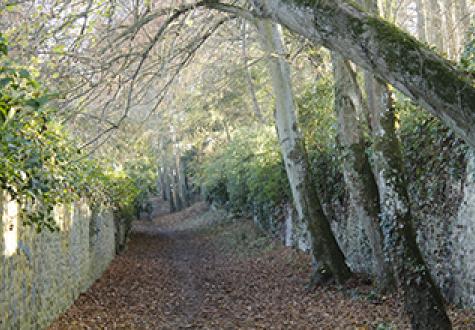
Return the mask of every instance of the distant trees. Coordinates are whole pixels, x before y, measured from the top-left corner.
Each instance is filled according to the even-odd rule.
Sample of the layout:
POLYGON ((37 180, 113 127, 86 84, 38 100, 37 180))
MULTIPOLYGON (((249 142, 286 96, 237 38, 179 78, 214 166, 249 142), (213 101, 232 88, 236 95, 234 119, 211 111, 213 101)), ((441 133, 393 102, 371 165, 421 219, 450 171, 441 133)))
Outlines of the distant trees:
MULTIPOLYGON (((377 277, 382 289, 390 288, 393 277, 404 292, 406 305, 415 329, 445 329, 450 327, 439 292, 432 280, 416 243, 411 208, 396 125, 395 88, 438 117, 471 145, 475 147, 475 90, 469 77, 440 54, 446 54, 452 61, 460 58, 470 20, 469 4, 465 1, 421 0, 407 2, 384 0, 378 9, 376 1, 362 0, 359 5, 343 0, 302 1, 298 0, 212 1, 132 1, 128 2, 98 1, 78 2, 47 0, 42 5, 10 4, 2 23, 16 42, 13 52, 26 63, 36 63, 42 76, 48 78, 51 87, 60 90, 62 98, 56 100, 66 123, 83 142, 82 148, 103 155, 121 143, 113 138, 118 130, 128 126, 127 138, 137 135, 147 136, 156 149, 163 198, 169 201, 171 210, 179 210, 189 204, 190 180, 205 182, 201 175, 211 177, 209 186, 225 200, 239 197, 247 208, 253 203, 246 194, 261 197, 274 204, 282 192, 258 191, 259 185, 247 171, 274 168, 273 174, 260 173, 254 177, 271 183, 264 188, 283 189, 279 170, 285 169, 294 206, 301 220, 308 224, 313 252, 318 265, 316 279, 323 281, 333 277, 341 284, 352 274, 331 228, 331 212, 316 187, 310 154, 319 150, 308 150, 299 121, 295 90, 302 91, 322 76, 330 76, 326 66, 332 63, 335 97, 312 94, 333 104, 336 118, 340 154, 345 184, 352 205, 370 240, 377 277), (262 143, 262 150, 247 151, 235 138, 247 129, 252 132, 266 129, 275 124, 283 163, 276 161, 275 150, 262 143), (207 173, 200 173, 208 155, 213 154, 235 158, 231 161, 221 160, 227 171, 209 165, 207 173), (300 61, 304 75, 308 81, 295 81, 291 67, 300 61), (409 30, 417 34, 418 40, 387 21, 409 26, 409 30), (240 165, 238 152, 259 160, 240 165), (281 26, 299 36, 283 40, 281 26), (184 161, 184 154, 194 151, 193 165, 184 161), (321 45, 331 50, 331 58, 315 49, 321 45), (255 46, 256 34, 261 37, 262 54, 255 46), (237 146, 224 154, 216 152, 226 146, 237 146), (23 24, 29 17, 33 20, 29 30, 23 24), (416 18, 410 22, 402 21, 412 15, 416 18), (413 14, 408 12, 409 5, 416 9, 413 14), (275 123, 269 120, 274 110, 275 123), (387 20, 380 18, 381 11, 387 20)), ((248 140, 258 150, 259 136, 248 140)))

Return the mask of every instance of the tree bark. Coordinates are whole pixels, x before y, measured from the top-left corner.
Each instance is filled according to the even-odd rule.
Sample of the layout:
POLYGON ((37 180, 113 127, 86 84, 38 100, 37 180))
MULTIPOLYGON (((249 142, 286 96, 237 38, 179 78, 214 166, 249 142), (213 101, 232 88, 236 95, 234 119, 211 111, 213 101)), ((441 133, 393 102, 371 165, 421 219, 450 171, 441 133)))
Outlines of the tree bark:
POLYGON ((160 181, 160 189, 162 193, 162 199, 165 201, 167 201, 166 185, 165 180, 165 169, 163 163, 160 167, 159 179, 160 181))
MULTIPOLYGON (((446 313, 443 299, 438 287, 436 286, 426 265, 416 241, 416 233, 412 223, 412 216, 400 145, 396 132, 395 123, 395 111, 391 92, 389 86, 367 72, 365 76, 366 90, 370 120, 371 132, 373 139, 373 162, 379 190, 381 214, 381 225, 384 237, 385 248, 393 269, 398 287, 403 292, 404 306, 410 318, 413 329, 451 329, 451 323, 446 313)), ((376 0, 367 0, 367 9, 376 15, 380 15, 376 0)))
POLYGON ((178 144, 177 139, 176 127, 174 125, 170 125, 170 131, 172 138, 173 166, 173 194, 175 205, 176 210, 183 210, 183 199, 180 182, 181 181, 180 176, 180 153, 178 144))
POLYGON ((449 62, 409 35, 391 24, 377 17, 370 15, 348 1, 340 0, 255 0, 264 11, 263 15, 283 25, 291 31, 303 36, 316 43, 339 53, 356 64, 371 72, 384 81, 389 82, 402 92, 417 102, 449 126, 475 148, 475 89, 471 86, 471 82, 449 62))
POLYGON ((428 38, 429 42, 435 46, 439 52, 444 52, 444 41, 443 34, 442 13, 441 6, 439 0, 428 0, 428 18, 429 26, 428 31, 429 33, 428 38))
POLYGON ((287 174, 291 189, 294 202, 298 215, 303 222, 307 224, 311 239, 313 254, 318 263, 318 268, 317 276, 326 279, 331 276, 339 283, 343 283, 350 277, 351 273, 345 262, 344 256, 336 241, 327 218, 324 213, 313 182, 303 138, 299 129, 296 116, 296 112, 290 77, 290 66, 283 57, 285 51, 281 37, 281 33, 277 25, 269 20, 264 19, 257 22, 259 32, 262 37, 262 45, 268 57, 268 66, 271 77, 276 106, 275 115, 276 127, 287 174))
POLYGON ((369 239, 373 254, 373 269, 376 275, 375 279, 380 292, 388 291, 395 286, 390 265, 386 262, 383 247, 383 235, 381 230, 379 217, 380 211, 378 189, 366 151, 365 141, 362 128, 358 115, 363 113, 363 103, 361 91, 356 80, 356 74, 348 62, 336 53, 332 53, 333 68, 335 83, 335 108, 337 116, 339 140, 344 152, 344 179, 350 195, 350 201, 369 239))
POLYGON ((444 40, 445 50, 447 53, 449 58, 456 61, 458 57, 457 50, 457 37, 456 33, 457 31, 455 27, 454 16, 454 5, 453 0, 443 0, 442 4, 444 9, 443 11, 444 25, 444 40))
POLYGON ((392 104, 392 97, 389 88, 369 74, 366 75, 368 101, 371 117, 375 171, 378 177, 381 211, 381 222, 385 243, 385 248, 390 258, 397 284, 403 293, 405 309, 410 318, 413 329, 451 329, 451 323, 445 311, 444 301, 430 274, 417 244, 415 231, 412 224, 412 217, 406 183, 404 177, 403 161, 399 143, 395 130, 395 123, 394 108, 392 104))
POLYGON ((416 0, 417 23, 417 31, 418 37, 421 42, 427 42, 426 21, 426 10, 425 1, 423 0, 416 0))

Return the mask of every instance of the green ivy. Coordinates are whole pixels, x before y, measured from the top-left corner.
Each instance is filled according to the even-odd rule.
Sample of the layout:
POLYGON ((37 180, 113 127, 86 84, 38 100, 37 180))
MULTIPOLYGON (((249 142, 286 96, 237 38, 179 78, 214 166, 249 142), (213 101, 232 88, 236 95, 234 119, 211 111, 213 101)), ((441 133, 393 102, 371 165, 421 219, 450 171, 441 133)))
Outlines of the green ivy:
POLYGON ((106 205, 116 211, 118 215, 124 218, 130 218, 137 214, 136 210, 148 196, 145 192, 151 191, 144 186, 150 187, 156 171, 150 162, 146 171, 142 159, 129 163, 127 170, 115 171, 105 164, 101 166, 84 156, 57 120, 55 110, 47 105, 53 96, 44 89, 29 70, 16 64, 8 55, 8 45, 6 39, 0 33, 0 184, 2 190, 7 192, 11 199, 19 203, 24 225, 34 226, 38 232, 45 228, 54 231, 59 229, 53 216, 54 205, 70 203, 84 197, 93 205, 106 205))

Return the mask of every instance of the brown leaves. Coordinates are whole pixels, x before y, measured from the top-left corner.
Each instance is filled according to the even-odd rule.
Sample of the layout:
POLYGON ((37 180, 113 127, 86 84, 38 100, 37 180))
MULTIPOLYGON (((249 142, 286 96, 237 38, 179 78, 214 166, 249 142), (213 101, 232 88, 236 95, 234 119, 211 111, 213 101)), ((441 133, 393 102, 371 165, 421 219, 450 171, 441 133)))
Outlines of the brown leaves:
MULTIPOLYGON (((73 328, 154 329, 196 328, 215 329, 374 329, 385 325, 400 329, 410 328, 396 296, 379 299, 371 299, 371 288, 354 279, 345 289, 334 286, 322 287, 311 293, 306 293, 304 287, 309 276, 309 256, 284 247, 268 238, 262 236, 249 220, 226 221, 222 224, 208 225, 203 216, 214 216, 199 205, 186 212, 159 218, 153 223, 137 223, 127 251, 116 258, 101 279, 96 282, 87 293, 82 294, 71 309, 52 325, 51 329, 73 328), (179 227, 186 229, 174 230, 179 227)), ((475 326, 473 312, 452 312, 456 327, 464 330, 475 326)))

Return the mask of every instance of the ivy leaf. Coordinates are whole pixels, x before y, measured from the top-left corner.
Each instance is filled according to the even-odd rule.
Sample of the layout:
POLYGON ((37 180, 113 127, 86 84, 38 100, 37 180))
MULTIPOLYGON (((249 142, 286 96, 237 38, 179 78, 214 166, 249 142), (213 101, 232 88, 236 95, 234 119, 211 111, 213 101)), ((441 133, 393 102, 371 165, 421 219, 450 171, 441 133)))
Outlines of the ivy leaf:
POLYGON ((19 77, 23 79, 27 79, 31 76, 29 71, 25 69, 21 69, 18 73, 19 77))
POLYGON ((10 83, 14 82, 13 78, 9 77, 5 77, 7 78, 1 78, 0 81, 0 88, 4 88, 5 87, 10 83))
POLYGON ((57 54, 63 54, 64 52, 65 46, 63 45, 56 45, 56 46, 52 48, 52 51, 57 54))

